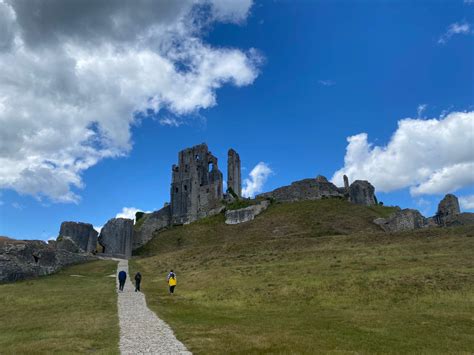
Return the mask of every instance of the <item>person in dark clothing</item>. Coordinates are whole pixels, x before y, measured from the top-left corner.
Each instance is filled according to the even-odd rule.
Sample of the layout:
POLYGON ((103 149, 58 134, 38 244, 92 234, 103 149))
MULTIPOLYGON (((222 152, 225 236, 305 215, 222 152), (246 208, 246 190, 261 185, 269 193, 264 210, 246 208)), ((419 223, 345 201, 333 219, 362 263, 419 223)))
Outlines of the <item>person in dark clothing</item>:
POLYGON ((140 285, 142 277, 140 273, 141 272, 137 272, 135 276, 135 292, 140 291, 140 285))
POLYGON ((125 271, 123 270, 121 271, 120 271, 118 275, 119 285, 119 291, 123 291, 127 275, 125 271))

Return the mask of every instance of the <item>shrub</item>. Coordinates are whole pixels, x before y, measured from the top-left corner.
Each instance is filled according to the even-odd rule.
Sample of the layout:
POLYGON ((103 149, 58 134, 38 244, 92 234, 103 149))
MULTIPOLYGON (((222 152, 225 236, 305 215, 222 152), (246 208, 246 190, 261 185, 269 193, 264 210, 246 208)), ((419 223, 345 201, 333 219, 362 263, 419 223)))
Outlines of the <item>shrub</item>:
POLYGON ((141 211, 137 211, 135 215, 135 221, 137 222, 143 217, 145 213, 141 211))

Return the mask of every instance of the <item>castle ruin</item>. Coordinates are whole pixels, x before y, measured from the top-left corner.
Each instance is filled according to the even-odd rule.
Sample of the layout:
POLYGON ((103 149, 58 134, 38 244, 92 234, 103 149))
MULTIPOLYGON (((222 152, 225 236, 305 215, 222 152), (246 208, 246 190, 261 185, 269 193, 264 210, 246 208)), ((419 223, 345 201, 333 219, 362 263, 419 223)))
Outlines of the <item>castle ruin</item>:
POLYGON ((205 143, 180 151, 178 157, 178 165, 172 165, 172 179, 170 196, 171 200, 171 210, 172 224, 180 224, 189 223, 203 217, 219 212, 222 205, 221 201, 224 197, 223 192, 223 175, 218 166, 218 160, 208 149, 205 143))
POLYGON ((240 157, 238 153, 233 149, 229 149, 228 154, 227 177, 227 187, 229 191, 233 191, 239 198, 242 197, 241 176, 241 166, 240 157))

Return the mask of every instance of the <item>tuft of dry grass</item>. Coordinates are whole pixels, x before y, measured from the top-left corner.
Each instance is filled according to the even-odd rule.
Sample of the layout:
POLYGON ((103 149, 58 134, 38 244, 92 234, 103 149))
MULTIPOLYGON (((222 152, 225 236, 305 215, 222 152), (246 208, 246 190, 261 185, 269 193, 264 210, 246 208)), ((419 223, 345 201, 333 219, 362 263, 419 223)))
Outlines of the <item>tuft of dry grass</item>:
POLYGON ((185 226, 175 227, 156 236, 131 262, 131 272, 140 271, 143 276, 143 290, 146 294, 149 306, 174 328, 179 338, 196 354, 245 353, 406 353, 470 353, 474 351, 472 331, 474 324, 474 260, 471 255, 474 248, 473 227, 431 229, 388 235, 383 233, 371 222, 374 218, 392 213, 393 208, 355 206, 340 200, 319 200, 275 205, 251 222, 230 226, 224 224, 223 216, 216 216, 185 226), (166 273, 173 268, 179 277, 175 296, 167 295, 166 273))
POLYGON ((115 279, 107 276, 116 272, 116 262, 110 261, 95 261, 88 263, 69 267, 56 274, 32 280, 0 285, 0 354, 40 354, 61 353, 66 354, 81 353, 118 354, 119 333, 116 300, 115 279), (80 275, 84 277, 73 277, 69 275, 80 275))

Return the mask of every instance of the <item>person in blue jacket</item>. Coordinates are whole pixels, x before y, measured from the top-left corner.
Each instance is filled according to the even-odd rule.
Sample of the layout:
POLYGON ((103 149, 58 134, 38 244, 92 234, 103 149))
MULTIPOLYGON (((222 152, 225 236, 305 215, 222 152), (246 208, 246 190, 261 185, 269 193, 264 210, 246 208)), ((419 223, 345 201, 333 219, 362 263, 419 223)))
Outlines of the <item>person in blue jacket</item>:
POLYGON ((120 271, 118 275, 119 285, 119 291, 123 291, 127 275, 125 271, 123 270, 121 271, 120 271))

